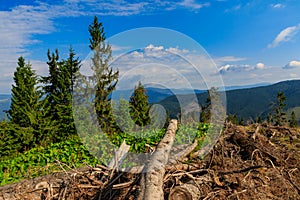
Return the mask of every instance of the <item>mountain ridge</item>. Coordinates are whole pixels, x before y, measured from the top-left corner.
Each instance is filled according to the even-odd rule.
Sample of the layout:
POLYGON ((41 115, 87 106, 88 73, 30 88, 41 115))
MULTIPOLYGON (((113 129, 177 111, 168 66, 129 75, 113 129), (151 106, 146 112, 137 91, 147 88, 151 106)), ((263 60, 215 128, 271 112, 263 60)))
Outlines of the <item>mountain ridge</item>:
MULTIPOLYGON (((265 118, 270 110, 270 104, 276 99, 277 91, 283 91, 287 98, 287 110, 292 109, 296 107, 300 107, 300 103, 298 99, 300 99, 300 80, 287 80, 268 85, 268 83, 240 86, 233 86, 225 87, 227 100, 227 114, 236 114, 239 118, 250 119, 254 120, 258 116, 265 118)), ((178 89, 159 88, 151 87, 146 87, 146 92, 149 97, 149 103, 152 104, 156 103, 162 105, 170 113, 171 117, 176 117, 179 112, 178 106, 179 106, 176 96, 181 98, 183 102, 187 102, 190 98, 190 94, 196 95, 200 105, 205 103, 207 96, 206 90, 178 89)), ((6 113, 2 111, 9 109, 11 101, 11 94, 0 94, 0 120, 6 118, 6 113)), ((130 97, 134 90, 118 90, 113 93, 112 98, 115 99, 119 99, 122 95, 126 100, 130 97)))
MULTIPOLYGON (((231 114, 235 115, 240 118, 255 120, 258 117, 266 118, 268 114, 271 110, 271 105, 276 99, 277 94, 279 91, 284 92, 287 99, 286 104, 286 110, 300 106, 300 80, 288 80, 265 86, 261 86, 253 88, 239 89, 226 91, 226 100, 227 114, 231 114)), ((159 103, 166 108, 172 117, 177 116, 180 110, 178 101, 176 96, 171 96, 166 98, 159 103)), ((203 105, 208 97, 207 93, 203 93, 198 95, 197 93, 198 103, 203 105)), ((187 104, 189 103, 184 101, 190 99, 188 94, 184 96, 180 96, 181 102, 185 102, 182 104, 187 104)))

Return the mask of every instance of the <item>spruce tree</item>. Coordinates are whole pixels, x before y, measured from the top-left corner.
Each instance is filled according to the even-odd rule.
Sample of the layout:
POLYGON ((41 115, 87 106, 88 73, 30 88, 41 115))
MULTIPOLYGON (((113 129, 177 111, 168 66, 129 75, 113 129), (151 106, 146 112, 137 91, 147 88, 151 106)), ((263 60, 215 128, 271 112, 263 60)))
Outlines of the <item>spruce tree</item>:
POLYGON ((206 100, 206 104, 203 106, 201 106, 202 108, 200 115, 200 122, 210 123, 213 122, 222 123, 222 122, 226 116, 226 112, 222 103, 221 98, 221 93, 217 91, 217 88, 213 87, 212 87, 207 91, 208 95, 208 96, 206 100))
POLYGON ((207 91, 207 95, 208 95, 206 100, 205 105, 201 105, 200 121, 200 122, 205 123, 209 122, 211 117, 211 98, 209 92, 210 91, 207 91))
POLYGON ((148 96, 146 95, 146 91, 141 82, 140 83, 139 81, 138 86, 135 87, 133 95, 130 97, 130 101, 129 102, 131 106, 131 116, 136 125, 141 126, 139 127, 144 127, 150 123, 149 110, 148 96))
POLYGON ((18 62, 18 66, 14 74, 14 80, 15 84, 12 87, 12 94, 10 110, 8 112, 10 121, 13 123, 18 125, 22 127, 27 127, 31 126, 30 114, 36 111, 38 102, 40 97, 36 87, 37 83, 37 77, 35 73, 32 69, 30 63, 25 64, 25 60, 23 57, 19 57, 18 62))
POLYGON ((297 125, 297 120, 296 115, 294 111, 292 111, 291 115, 291 119, 289 121, 289 126, 295 128, 293 127, 297 127, 298 123, 297 125))
POLYGON ((75 128, 72 111, 72 99, 73 89, 75 78, 75 74, 79 71, 80 67, 80 62, 78 58, 75 59, 75 54, 72 48, 70 48, 69 55, 68 59, 61 62, 59 66, 58 73, 58 89, 57 87, 58 92, 56 93, 55 93, 54 97, 56 101, 54 102, 57 102, 55 110, 56 111, 58 116, 59 116, 59 127, 60 125, 61 132, 63 132, 65 136, 76 133, 75 132, 75 128))
POLYGON ((239 125, 245 125, 245 122, 243 117, 242 116, 239 122, 239 125))
POLYGON ((95 15, 93 23, 89 26, 90 40, 89 38, 90 43, 89 47, 94 53, 92 60, 92 69, 94 74, 92 78, 95 84, 95 94, 94 103, 98 121, 103 131, 108 132, 113 131, 114 126, 112 114, 111 99, 111 95, 115 88, 118 81, 119 71, 114 71, 109 64, 112 58, 112 54, 111 45, 105 43, 106 36, 104 32, 104 28, 102 23, 97 21, 99 20, 95 15))
POLYGON ((41 83, 42 81, 43 85, 43 90, 46 96, 45 101, 47 102, 47 106, 49 106, 48 112, 47 115, 53 117, 51 118, 56 119, 59 117, 56 111, 56 106, 58 103, 56 98, 55 100, 55 95, 59 93, 58 88, 59 79, 58 75, 59 63, 59 56, 58 49, 55 50, 55 53, 51 53, 49 49, 48 48, 47 57, 48 55, 48 60, 47 64, 48 64, 49 75, 45 77, 42 77, 41 83))
POLYGON ((10 108, 8 112, 12 125, 14 128, 13 133, 17 138, 21 145, 20 151, 28 149, 32 147, 36 144, 46 143, 49 136, 55 128, 53 125, 51 120, 44 115, 45 111, 45 106, 44 101, 41 101, 42 93, 38 90, 37 85, 37 77, 35 73, 31 68, 31 63, 25 64, 25 60, 22 56, 18 60, 18 66, 14 74, 14 81, 15 83, 12 87, 12 102, 10 108))
POLYGON ((59 60, 59 54, 57 48, 55 53, 50 54, 50 51, 48 49, 48 61, 47 63, 49 67, 49 76, 41 78, 44 85, 44 89, 46 96, 44 100, 47 107, 47 111, 46 116, 51 118, 52 121, 57 125, 58 131, 51 137, 55 141, 59 141, 65 138, 69 135, 75 133, 75 127, 73 119, 72 110, 72 98, 73 86, 75 78, 75 75, 78 71, 80 67, 80 62, 77 57, 75 60, 75 54, 72 48, 70 48, 69 56, 67 60, 59 60))
POLYGON ((286 99, 286 98, 283 92, 278 92, 277 95, 276 102, 274 104, 273 109, 274 115, 273 117, 274 121, 274 125, 279 126, 283 126, 286 122, 286 112, 285 114, 284 109, 286 105, 285 103, 286 99))
POLYGON ((236 114, 229 114, 227 120, 233 124, 238 125, 239 123, 238 116, 237 118, 236 114))

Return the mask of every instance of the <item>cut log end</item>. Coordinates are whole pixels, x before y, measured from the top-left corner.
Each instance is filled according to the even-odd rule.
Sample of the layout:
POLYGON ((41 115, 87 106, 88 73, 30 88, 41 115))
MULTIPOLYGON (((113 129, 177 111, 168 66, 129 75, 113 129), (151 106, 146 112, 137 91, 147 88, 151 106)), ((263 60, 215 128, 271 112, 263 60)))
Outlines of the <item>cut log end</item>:
POLYGON ((199 189, 194 183, 194 181, 191 181, 189 182, 179 186, 174 187, 170 192, 168 200, 198 200, 200 197, 200 193, 201 193, 199 189))
POLYGON ((193 200, 193 198, 190 192, 185 188, 178 187, 171 190, 171 192, 169 196, 168 200, 193 200))

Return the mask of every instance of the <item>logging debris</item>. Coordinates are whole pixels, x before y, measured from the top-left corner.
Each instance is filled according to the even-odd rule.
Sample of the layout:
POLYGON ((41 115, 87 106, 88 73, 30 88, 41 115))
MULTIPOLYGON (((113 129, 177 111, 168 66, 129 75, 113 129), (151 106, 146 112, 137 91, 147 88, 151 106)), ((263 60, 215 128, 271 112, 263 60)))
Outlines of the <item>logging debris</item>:
MULTIPOLYGON (((238 126, 227 123, 225 129, 218 141, 206 156, 199 158, 196 152, 188 153, 184 152, 178 160, 169 158, 169 163, 165 165, 162 174, 162 183, 163 199, 176 200, 185 199, 189 200, 200 199, 204 200, 223 199, 278 199, 300 199, 300 136, 299 129, 293 129, 286 127, 278 127, 265 124, 255 124, 248 126, 238 126)), ((96 165, 51 174, 0 187, 0 200, 13 199, 48 200, 77 199, 116 200, 127 199, 132 200, 138 198, 143 190, 141 186, 143 177, 141 173, 123 172, 100 165, 96 165)), ((141 166, 134 172, 141 172, 145 166, 141 166)), ((111 166, 118 166, 115 161, 111 166)))

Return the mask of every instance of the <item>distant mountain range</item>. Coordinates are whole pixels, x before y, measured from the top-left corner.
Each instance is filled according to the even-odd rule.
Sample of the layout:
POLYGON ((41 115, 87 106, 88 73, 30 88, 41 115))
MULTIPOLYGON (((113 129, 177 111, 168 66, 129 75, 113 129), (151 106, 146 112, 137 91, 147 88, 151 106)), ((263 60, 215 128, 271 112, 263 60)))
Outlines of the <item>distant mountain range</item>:
MULTIPOLYGON (((253 85, 241 86, 234 86, 226 87, 227 107, 227 114, 236 114, 239 118, 243 117, 245 119, 254 119, 259 116, 265 118, 270 111, 270 104, 275 101, 276 97, 278 91, 282 91, 287 98, 286 107, 289 111, 293 109, 299 111, 300 109, 300 80, 294 80, 292 81, 285 81, 274 84, 270 84, 266 83, 253 85)), ((191 94, 197 94, 198 104, 204 104, 207 97, 207 93, 206 90, 176 89, 166 89, 162 88, 148 87, 146 90, 150 104, 156 103, 161 104, 173 117, 177 115, 180 109, 177 97, 181 98, 186 106, 192 98, 191 94)), ((2 110, 8 110, 11 102, 9 94, 0 94, 0 119, 3 119, 6 115, 2 110)), ((118 90, 113 93, 112 99, 118 99, 122 96, 127 100, 132 94, 134 90, 118 90)), ((198 106, 193 105, 187 109, 192 110, 198 106)), ((300 111, 298 117, 300 118, 300 111)))
POLYGON ((7 94, 0 94, 0 120, 4 119, 6 117, 6 113, 4 111, 9 109, 11 102, 11 95, 7 94))
MULTIPOLYGON (((259 116, 265 119, 270 111, 272 102, 276 101, 276 98, 278 91, 284 92, 286 99, 286 109, 289 110, 294 109, 299 110, 296 108, 300 107, 300 80, 293 80, 291 81, 285 81, 274 84, 273 85, 261 86, 253 88, 239 89, 231 90, 226 92, 227 114, 234 114, 240 118, 256 120, 255 119, 259 116)), ((179 104, 177 98, 180 98, 183 105, 187 105, 190 103, 188 101, 193 98, 188 94, 186 95, 176 95, 170 96, 166 98, 159 103, 164 106, 167 111, 174 117, 179 113, 180 109, 179 104)), ((203 105, 207 97, 207 93, 201 93, 197 95, 198 103, 203 105)), ((299 113, 298 118, 300 118, 299 113)))
MULTIPOLYGON (((157 102, 159 102, 168 97, 175 95, 189 94, 196 93, 198 94, 206 92, 206 90, 202 90, 182 89, 166 89, 162 88, 146 87, 148 88, 145 88, 147 96, 149 97, 148 100, 150 104, 157 102)), ((118 90, 114 92, 113 91, 112 99, 116 99, 117 100, 121 97, 123 97, 125 99, 129 99, 132 94, 133 94, 133 90, 118 90)))

